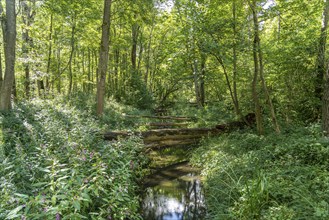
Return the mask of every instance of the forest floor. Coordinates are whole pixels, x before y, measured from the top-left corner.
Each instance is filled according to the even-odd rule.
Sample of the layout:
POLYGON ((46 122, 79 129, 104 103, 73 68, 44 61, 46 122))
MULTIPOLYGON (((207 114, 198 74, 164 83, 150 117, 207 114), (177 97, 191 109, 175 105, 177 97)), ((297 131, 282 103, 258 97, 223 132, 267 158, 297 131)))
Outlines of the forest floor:
MULTIPOLYGON (((106 106, 104 117, 96 119, 92 98, 77 97, 59 98, 49 101, 36 99, 16 104, 12 112, 0 113, 0 219, 140 219, 139 206, 140 206, 139 185, 140 179, 150 172, 145 166, 152 166, 144 155, 142 140, 135 136, 115 141, 104 141, 100 133, 109 130, 133 130, 146 131, 154 120, 149 118, 132 118, 125 115, 152 115, 151 111, 143 111, 111 101, 106 106)), ((329 219, 329 140, 323 137, 319 124, 306 125, 290 125, 282 128, 282 134, 278 135, 268 128, 266 136, 258 136, 253 129, 240 130, 213 138, 203 138, 199 148, 189 149, 190 161, 193 165, 200 168, 203 175, 209 219, 285 219, 329 219)), ((212 127, 232 120, 231 115, 221 108, 211 106, 201 109, 177 106, 169 114, 187 116, 197 118, 195 122, 189 123, 187 127, 212 127)))
POLYGON ((300 125, 283 128, 281 135, 269 131, 267 135, 263 136, 256 135, 254 130, 241 130, 215 138, 204 140, 203 144, 192 155, 191 163, 202 168, 208 208, 208 219, 237 219, 248 220, 253 219, 284 220, 303 219, 314 220, 329 219, 329 140, 323 137, 319 123, 305 127, 300 125))
POLYGON ((134 112, 133 108, 125 107, 112 102, 106 112, 106 117, 100 120, 95 118, 91 99, 75 99, 59 98, 50 101, 37 99, 21 102, 15 105, 12 111, 0 113, 0 219, 140 219, 139 210, 138 181, 143 174, 142 168, 145 161, 142 150, 141 140, 137 137, 133 137, 123 140, 112 142, 104 141, 99 133, 109 128, 115 129, 129 128, 133 122, 125 120, 121 117, 122 112, 134 112))

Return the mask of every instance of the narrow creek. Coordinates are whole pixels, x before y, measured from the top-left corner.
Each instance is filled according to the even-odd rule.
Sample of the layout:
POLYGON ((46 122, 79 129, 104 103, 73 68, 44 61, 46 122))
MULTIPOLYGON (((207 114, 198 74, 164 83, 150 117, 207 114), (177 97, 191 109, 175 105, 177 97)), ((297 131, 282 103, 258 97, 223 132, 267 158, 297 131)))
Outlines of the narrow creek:
POLYGON ((151 160, 150 169, 152 170, 152 174, 145 178, 144 183, 142 210, 143 220, 149 220, 200 220, 204 219, 206 212, 205 199, 202 187, 202 183, 199 170, 190 166, 187 160, 188 156, 188 149, 167 149, 158 151, 154 151, 149 154, 151 160))

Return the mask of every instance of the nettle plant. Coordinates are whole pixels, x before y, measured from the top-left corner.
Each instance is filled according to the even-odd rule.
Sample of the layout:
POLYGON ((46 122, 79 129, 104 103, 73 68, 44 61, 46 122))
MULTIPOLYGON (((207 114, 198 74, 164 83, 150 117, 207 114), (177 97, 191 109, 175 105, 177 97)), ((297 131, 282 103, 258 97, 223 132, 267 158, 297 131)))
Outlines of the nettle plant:
POLYGON ((224 135, 220 137, 207 140, 194 153, 192 157, 192 163, 203 168, 202 173, 205 177, 205 188, 207 198, 208 212, 210 219, 239 219, 243 220, 254 219, 285 219, 329 219, 329 198, 328 194, 329 188, 329 172, 328 168, 329 148, 328 138, 322 138, 320 126, 315 125, 308 127, 298 127, 284 128, 285 132, 281 135, 271 134, 264 136, 258 136, 247 130, 224 135))
POLYGON ((140 154, 142 144, 136 136, 129 139, 113 142, 104 142, 96 133, 100 131, 99 123, 90 116, 68 106, 58 105, 54 102, 34 100, 31 104, 22 103, 16 106, 13 112, 1 115, 1 139, 0 176, 0 219, 127 219, 140 219, 138 214, 139 202, 135 192, 137 188, 135 181, 139 174, 139 164, 143 158, 140 154))

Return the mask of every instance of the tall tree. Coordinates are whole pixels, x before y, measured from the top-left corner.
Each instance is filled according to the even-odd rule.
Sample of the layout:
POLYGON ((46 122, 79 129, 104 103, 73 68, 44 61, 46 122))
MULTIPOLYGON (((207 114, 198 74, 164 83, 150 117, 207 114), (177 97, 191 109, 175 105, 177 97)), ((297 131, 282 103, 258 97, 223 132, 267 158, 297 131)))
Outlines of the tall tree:
POLYGON ((51 64, 51 60, 53 40, 53 13, 51 13, 50 18, 50 23, 48 39, 48 56, 47 60, 46 77, 46 89, 48 93, 50 87, 49 80, 50 68, 51 64))
POLYGON ((16 0, 6 0, 6 11, 5 15, 2 5, 2 1, 0 1, 0 6, 1 22, 3 34, 4 49, 5 61, 5 74, 3 79, 0 85, 0 110, 7 110, 11 109, 11 98, 12 90, 14 82, 15 74, 15 62, 16 30, 16 17, 15 6, 16 0))
MULTIPOLYGON (((261 123, 260 107, 257 99, 257 95, 256 86, 258 79, 258 74, 261 81, 262 87, 264 91, 267 102, 269 106, 270 111, 273 125, 277 133, 280 133, 280 129, 277 121, 275 112, 274 107, 272 103, 265 79, 264 75, 264 71, 263 56, 261 48, 259 32, 259 26, 257 10, 256 5, 257 7, 257 3, 255 0, 249 3, 253 15, 254 31, 253 53, 254 61, 254 79, 252 85, 252 91, 254 99, 255 104, 256 120, 259 123, 261 123)), ((261 135, 263 132, 263 128, 260 128, 261 124, 257 124, 258 131, 261 135)))
POLYGON ((102 30, 102 34, 99 53, 98 72, 97 94, 97 104, 96 111, 98 116, 102 116, 104 108, 104 103, 106 76, 108 63, 109 53, 109 40, 110 34, 111 12, 111 6, 112 0, 104 0, 104 10, 103 17, 102 30))
POLYGON ((0 90, 1 88, 1 84, 3 80, 3 76, 2 63, 2 52, 0 49, 0 90))
POLYGON ((256 122, 257 126, 257 130, 259 134, 263 134, 264 133, 263 120, 258 92, 257 87, 259 79, 259 68, 260 70, 259 63, 258 51, 259 41, 259 33, 258 35, 259 30, 259 26, 257 17, 256 6, 257 5, 255 0, 251 1, 253 2, 249 2, 249 5, 252 11, 253 16, 254 30, 253 51, 254 71, 254 73, 252 83, 252 94, 253 100, 255 107, 256 122))
POLYGON ((237 34, 238 36, 237 29, 237 7, 236 0, 233 0, 232 5, 232 10, 233 20, 232 24, 233 34, 233 44, 232 48, 233 52, 233 96, 234 98, 233 99, 236 115, 242 118, 242 114, 239 105, 239 103, 237 91, 237 59, 238 61, 237 54, 237 34))
POLYGON ((317 110, 320 110, 320 102, 323 95, 323 85, 324 87, 323 80, 324 79, 326 72, 326 62, 325 57, 326 49, 327 33, 328 19, 328 15, 327 15, 329 10, 328 1, 326 1, 325 6, 323 12, 322 21, 322 25, 319 42, 317 58, 316 63, 316 70, 315 91, 315 96, 318 100, 317 107, 316 105, 317 110))
POLYGON ((33 22, 36 13, 35 12, 35 0, 31 1, 21 1, 23 26, 22 35, 23 44, 22 49, 24 60, 24 65, 23 63, 25 75, 25 95, 28 99, 30 96, 30 64, 31 62, 29 57, 29 53, 33 42, 30 33, 31 26, 33 22))
POLYGON ((324 9, 323 18, 320 41, 320 51, 318 57, 318 61, 320 61, 321 65, 324 65, 320 68, 318 64, 318 70, 323 69, 325 69, 325 73, 324 78, 325 76, 324 84, 324 88, 322 100, 323 104, 322 110, 323 128, 324 131, 326 136, 329 136, 329 69, 328 67, 329 63, 325 64, 325 55, 326 47, 327 31, 328 27, 329 11, 329 0, 326 0, 324 9))

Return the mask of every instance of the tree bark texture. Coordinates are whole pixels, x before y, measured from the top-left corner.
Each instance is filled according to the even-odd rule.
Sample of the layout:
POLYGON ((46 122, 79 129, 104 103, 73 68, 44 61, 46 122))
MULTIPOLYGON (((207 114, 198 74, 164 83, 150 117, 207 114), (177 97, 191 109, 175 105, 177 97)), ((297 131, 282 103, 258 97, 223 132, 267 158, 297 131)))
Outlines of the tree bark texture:
POLYGON ((53 29, 53 15, 51 12, 50 23, 49 31, 48 42, 49 42, 48 49, 47 67, 46 72, 46 90, 49 91, 50 85, 49 81, 50 69, 51 62, 52 46, 53 29))
POLYGON ((205 53, 201 52, 201 63, 200 86, 200 102, 203 107, 205 104, 205 98, 206 100, 205 91, 205 85, 206 69, 206 62, 207 58, 205 53))
POLYGON ((35 14, 36 14, 33 8, 32 7, 31 3, 35 4, 35 1, 23 1, 21 2, 22 12, 22 19, 24 24, 22 32, 22 36, 23 44, 22 48, 23 56, 25 59, 25 61, 23 65, 24 66, 25 78, 25 94, 26 98, 30 98, 30 85, 31 81, 30 76, 30 59, 29 55, 30 49, 33 45, 33 41, 30 35, 30 31, 29 31, 34 20, 35 14))
MULTIPOLYGON (((6 15, 4 20, 2 20, 3 38, 4 45, 5 65, 5 73, 4 78, 1 84, 0 103, 0 110, 7 110, 11 109, 11 98, 12 90, 14 82, 15 74, 15 55, 16 49, 15 51, 16 41, 16 17, 15 6, 16 0, 6 0, 6 15)), ((4 9, 0 5, 0 13, 2 14, 4 9)))
POLYGON ((258 134, 262 135, 264 133, 263 122, 260 103, 258 94, 257 89, 257 87, 259 79, 259 60, 257 50, 258 52, 258 45, 259 37, 257 33, 259 28, 258 25, 256 9, 256 3, 254 0, 251 4, 249 1, 250 7, 252 10, 254 25, 254 31, 253 50, 254 70, 254 74, 252 82, 252 95, 255 108, 256 123, 257 127, 258 134))
MULTIPOLYGON (((324 83, 322 101, 322 121, 323 129, 325 133, 326 136, 329 136, 329 63, 328 60, 326 66, 323 66, 323 68, 326 68, 324 79, 324 83)), ((328 20, 329 18, 329 0, 327 0, 325 4, 325 7, 323 15, 323 26, 321 30, 320 46, 322 51, 321 50, 322 54, 319 53, 319 60, 321 57, 321 62, 326 62, 325 59, 325 55, 326 49, 325 44, 326 46, 328 20)), ((325 63, 322 64, 325 65, 325 63)), ((319 66, 318 69, 319 71, 319 66)))
POLYGON ((326 50, 327 34, 328 24, 329 14, 328 16, 329 10, 329 1, 327 0, 325 3, 322 20, 322 25, 319 42, 317 58, 316 63, 316 70, 315 91, 315 96, 318 100, 319 102, 316 107, 317 110, 320 110, 320 106, 321 100, 323 96, 324 79, 326 72, 327 67, 326 64, 326 60, 325 56, 326 50))
POLYGON ((324 134, 327 136, 329 136, 329 70, 328 67, 325 76, 324 88, 322 100, 323 105, 322 106, 322 123, 324 134))
MULTIPOLYGON (((132 41, 131 58, 132 70, 133 74, 137 74, 137 51, 138 35, 140 27, 137 23, 136 23, 132 25, 132 41)), ((137 16, 136 14, 135 17, 137 16)))
POLYGON ((109 55, 109 42, 110 32, 111 6, 112 0, 104 0, 104 11, 102 29, 102 34, 99 53, 98 72, 98 77, 99 77, 97 85, 97 104, 96 111, 98 116, 101 116, 103 114, 104 106, 105 87, 106 79, 107 68, 109 55))
POLYGON ((71 36, 70 42, 71 46, 71 51, 69 60, 68 64, 69 74, 69 80, 68 95, 70 95, 72 91, 73 83, 73 73, 72 66, 73 56, 75 52, 75 35, 76 23, 75 18, 72 19, 71 36))
POLYGON ((1 84, 3 80, 3 70, 2 67, 3 69, 2 64, 2 52, 0 49, 0 91, 1 89, 1 84))
POLYGON ((237 23, 236 6, 236 0, 233 0, 232 10, 233 20, 233 94, 234 100, 233 98, 235 109, 236 115, 241 118, 242 118, 242 114, 240 109, 238 96, 237 93, 237 60, 238 62, 237 55, 237 34, 238 36, 236 24, 237 23))

